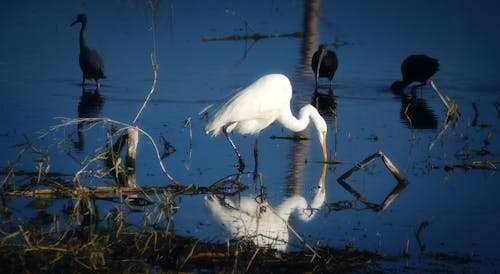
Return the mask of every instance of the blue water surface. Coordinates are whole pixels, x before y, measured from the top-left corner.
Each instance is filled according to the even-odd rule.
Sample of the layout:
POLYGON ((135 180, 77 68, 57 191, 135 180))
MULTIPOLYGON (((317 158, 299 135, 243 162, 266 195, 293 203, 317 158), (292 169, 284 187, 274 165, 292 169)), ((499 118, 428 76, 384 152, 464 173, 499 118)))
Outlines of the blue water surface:
MULTIPOLYGON (((495 169, 499 159, 498 141, 500 86, 497 65, 500 61, 500 20, 494 11, 500 9, 497 1, 301 1, 289 0, 266 1, 162 1, 153 14, 149 1, 13 1, 0 3, 0 87, 3 97, 0 106, 2 119, 0 164, 3 169, 11 165, 20 170, 36 170, 36 151, 21 153, 18 145, 29 141, 50 155, 50 171, 72 175, 83 167, 83 162, 107 145, 109 124, 96 124, 78 137, 76 124, 61 126, 61 117, 77 119, 84 96, 78 59, 78 26, 69 27, 77 13, 84 12, 88 15, 87 42, 104 57, 106 76, 91 108, 94 116, 131 124, 153 84, 152 53, 159 65, 158 77, 152 98, 136 124, 158 142, 163 135, 177 150, 163 161, 169 174, 181 183, 207 186, 235 172, 236 157, 224 137, 210 137, 203 132, 206 119, 200 112, 210 105, 209 113, 232 94, 266 73, 281 73, 290 77, 294 90, 292 108, 295 112, 303 105, 311 102, 315 84, 309 60, 320 43, 327 43, 339 56, 339 68, 334 79, 334 114, 327 108, 323 113, 328 125, 327 147, 330 159, 343 163, 327 166, 324 202, 312 218, 304 219, 293 213, 288 221, 307 243, 341 248, 351 246, 396 256, 401 259, 387 265, 388 269, 402 270, 409 266, 422 270, 446 268, 455 271, 477 272, 498 270, 499 263, 497 230, 500 226, 499 177, 495 169), (406 101, 389 89, 391 82, 401 78, 400 64, 409 54, 424 54, 440 59, 440 70, 432 79, 440 91, 458 104, 461 114, 460 121, 439 135, 445 123, 446 109, 429 85, 417 89, 417 98, 424 102, 425 111, 435 118, 433 126, 410 126, 402 113, 406 101), (405 176, 409 184, 385 210, 377 212, 368 208, 338 183, 337 178, 376 151, 382 151, 405 176), (207 41, 207 39, 250 34, 279 35, 299 32, 308 36, 251 40, 207 41), (430 254, 442 252, 472 259, 472 263, 464 265, 445 260, 434 262, 430 254), (493 161, 488 169, 464 169, 475 161, 493 161), (334 210, 338 201, 352 201, 352 209, 334 210), (418 244, 415 234, 423 222, 429 224, 418 236, 426 248, 418 244), (317 3, 319 9, 311 12, 308 4, 317 3), (314 19, 306 20, 309 11, 314 19)), ((269 205, 278 209, 290 197, 302 196, 309 204, 318 196, 316 191, 323 170, 321 150, 312 127, 303 133, 312 139, 299 142, 271 136, 292 137, 292 132, 275 123, 259 135, 259 169, 269 205)), ((212 213, 203 195, 182 195, 175 200, 179 208, 174 216, 174 229, 179 234, 220 242, 234 237, 212 213)), ((378 157, 365 168, 347 179, 348 183, 372 203, 381 203, 397 182, 378 157)), ((171 183, 162 172, 150 140, 141 134, 136 173, 139 186, 161 186, 171 183)), ((233 135, 249 169, 253 170, 253 137, 233 135)), ((250 187, 242 196, 254 197, 260 192, 251 175, 239 179, 250 187)), ((22 211, 29 198, 10 201, 21 219, 31 215, 22 211)), ((110 184, 113 178, 88 178, 84 185, 110 184)), ((319 92, 328 94, 328 80, 321 79, 319 92)), ((302 248, 297 238, 290 236, 291 250, 302 248)), ((94 84, 89 81, 85 92, 94 92, 94 84)))

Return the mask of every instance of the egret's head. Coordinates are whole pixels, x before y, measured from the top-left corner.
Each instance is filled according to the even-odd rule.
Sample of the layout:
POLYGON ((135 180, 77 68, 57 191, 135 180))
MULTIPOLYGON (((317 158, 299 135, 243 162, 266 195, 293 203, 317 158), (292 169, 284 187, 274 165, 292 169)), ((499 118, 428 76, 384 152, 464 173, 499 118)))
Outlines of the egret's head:
POLYGON ((72 26, 78 23, 82 23, 82 24, 86 23, 87 19, 86 15, 82 13, 80 14, 78 14, 75 20, 70 26, 72 26))

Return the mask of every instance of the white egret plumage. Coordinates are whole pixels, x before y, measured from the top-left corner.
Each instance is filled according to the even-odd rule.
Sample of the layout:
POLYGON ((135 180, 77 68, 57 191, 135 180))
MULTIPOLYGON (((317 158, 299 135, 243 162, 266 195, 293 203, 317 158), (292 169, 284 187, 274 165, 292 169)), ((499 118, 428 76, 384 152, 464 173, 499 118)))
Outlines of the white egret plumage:
MULTIPOLYGON (((295 132, 303 130, 309 125, 310 121, 312 121, 317 131, 325 162, 327 160, 326 143, 327 126, 325 121, 318 112, 316 108, 311 105, 305 105, 299 111, 299 119, 293 116, 290 106, 290 101, 292 97, 292 86, 287 76, 280 74, 268 74, 260 78, 244 89, 237 93, 220 107, 208 122, 205 128, 206 133, 215 136, 224 133, 236 154, 239 160, 239 165, 240 173, 244 168, 244 163, 241 155, 229 135, 232 131, 242 134, 249 134, 258 136, 261 130, 267 127, 273 122, 277 120, 285 127, 295 132)), ((258 163, 258 138, 256 138, 254 152, 256 171, 258 163)))

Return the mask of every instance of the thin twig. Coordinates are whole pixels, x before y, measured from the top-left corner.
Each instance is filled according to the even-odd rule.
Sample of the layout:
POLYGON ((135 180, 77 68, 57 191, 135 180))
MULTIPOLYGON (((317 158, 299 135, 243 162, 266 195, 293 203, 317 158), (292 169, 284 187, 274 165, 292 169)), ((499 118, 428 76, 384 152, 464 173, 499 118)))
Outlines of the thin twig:
POLYGON ((155 90, 156 85, 157 81, 159 64, 157 62, 155 53, 151 53, 151 60, 153 68, 153 82, 151 87, 149 93, 140 109, 137 114, 132 123, 132 125, 136 125, 138 120, 140 116, 143 112, 149 101, 155 90))
POLYGON ((438 96, 447 109, 448 111, 450 108, 448 101, 439 91, 433 81, 434 80, 430 80, 429 82, 431 86, 434 91, 438 96))
POLYGON ((282 218, 272 207, 267 204, 268 209, 270 209, 272 213, 276 215, 279 218, 285 223, 287 227, 292 233, 300 242, 303 245, 307 248, 314 254, 313 259, 316 257, 321 258, 321 256, 304 240, 294 229, 288 222, 288 221, 282 218))
POLYGON ((152 20, 151 18, 152 29, 153 51, 150 56, 153 69, 153 82, 148 95, 133 121, 132 120, 132 125, 136 125, 138 120, 140 116, 143 112, 148 103, 149 102, 152 95, 154 93, 157 82, 158 77, 159 65, 157 62, 156 53, 156 38, 155 31, 156 33, 155 20, 155 6, 151 0, 150 2, 152 13, 152 20))
POLYGON ((260 249, 258 246, 255 251, 247 265, 245 272, 248 272, 251 266, 252 265, 255 258, 260 250, 260 249))
POLYGON ((245 18, 238 13, 234 10, 225 9, 226 14, 228 14, 237 17, 245 24, 245 29, 249 28, 253 33, 256 33, 255 29, 252 27, 246 18, 245 18))

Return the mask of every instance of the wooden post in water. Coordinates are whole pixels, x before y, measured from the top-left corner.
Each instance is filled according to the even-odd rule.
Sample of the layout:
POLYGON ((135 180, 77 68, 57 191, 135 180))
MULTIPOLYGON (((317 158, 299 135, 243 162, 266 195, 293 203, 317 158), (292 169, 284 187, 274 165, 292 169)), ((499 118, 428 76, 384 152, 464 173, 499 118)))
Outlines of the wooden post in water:
POLYGON ((107 164, 110 169, 110 172, 119 186, 130 187, 137 187, 136 181, 135 170, 136 154, 138 142, 138 129, 135 127, 128 127, 125 132, 121 135, 113 145, 112 149, 108 155, 107 164), (125 144, 127 145, 127 152, 125 160, 125 167, 120 166, 122 162, 121 157, 121 153, 125 144))
POLYGON ((137 127, 128 127, 127 130, 127 152, 125 164, 125 170, 127 181, 127 187, 137 187, 135 170, 138 140, 139 136, 137 127))

